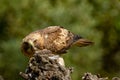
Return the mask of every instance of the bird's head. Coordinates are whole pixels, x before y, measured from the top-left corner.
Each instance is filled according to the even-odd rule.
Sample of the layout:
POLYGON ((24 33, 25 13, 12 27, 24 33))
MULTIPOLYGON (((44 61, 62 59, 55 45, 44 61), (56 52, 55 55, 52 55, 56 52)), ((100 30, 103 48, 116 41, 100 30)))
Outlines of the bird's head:
POLYGON ((34 46, 33 42, 29 40, 30 41, 23 41, 22 45, 21 46, 21 50, 24 55, 30 57, 32 57, 34 53, 34 46))

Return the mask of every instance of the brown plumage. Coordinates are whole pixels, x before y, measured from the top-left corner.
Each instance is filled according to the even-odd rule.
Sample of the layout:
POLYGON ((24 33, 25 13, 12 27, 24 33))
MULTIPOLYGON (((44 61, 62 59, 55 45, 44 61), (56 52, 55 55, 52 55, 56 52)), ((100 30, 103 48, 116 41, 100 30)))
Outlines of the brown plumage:
POLYGON ((68 30, 63 28, 64 27, 56 26, 52 26, 39 30, 35 31, 26 36, 23 40, 21 48, 22 52, 26 55, 30 57, 36 52, 34 51, 37 51, 45 49, 49 50, 54 54, 59 54, 66 53, 66 52, 72 45, 76 45, 80 47, 85 46, 92 44, 92 42, 88 40, 84 39, 83 38, 79 36, 74 34, 68 30))

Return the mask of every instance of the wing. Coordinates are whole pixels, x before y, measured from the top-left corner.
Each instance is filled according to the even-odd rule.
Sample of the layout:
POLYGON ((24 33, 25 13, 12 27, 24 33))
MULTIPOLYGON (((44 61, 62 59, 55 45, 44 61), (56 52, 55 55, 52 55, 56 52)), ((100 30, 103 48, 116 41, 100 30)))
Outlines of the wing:
POLYGON ((43 30, 44 40, 44 44, 45 48, 51 50, 52 52, 59 53, 65 53, 68 48, 69 48, 73 41, 73 34, 69 31, 59 26, 54 26, 56 27, 49 27, 43 30))

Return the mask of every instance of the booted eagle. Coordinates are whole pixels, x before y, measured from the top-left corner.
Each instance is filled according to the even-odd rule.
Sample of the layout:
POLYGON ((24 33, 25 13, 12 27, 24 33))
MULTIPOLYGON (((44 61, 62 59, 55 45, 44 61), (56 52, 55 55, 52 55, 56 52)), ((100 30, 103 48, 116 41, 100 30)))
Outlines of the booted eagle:
POLYGON ((86 46, 91 44, 94 43, 90 41, 85 39, 78 35, 74 34, 68 30, 62 27, 58 26, 52 26, 39 30, 33 32, 28 35, 23 39, 21 47, 22 52, 27 56, 30 57, 37 51, 43 50, 45 49, 49 50, 54 54, 58 55, 61 54, 66 53, 69 48, 74 45, 78 46, 79 47, 86 46))

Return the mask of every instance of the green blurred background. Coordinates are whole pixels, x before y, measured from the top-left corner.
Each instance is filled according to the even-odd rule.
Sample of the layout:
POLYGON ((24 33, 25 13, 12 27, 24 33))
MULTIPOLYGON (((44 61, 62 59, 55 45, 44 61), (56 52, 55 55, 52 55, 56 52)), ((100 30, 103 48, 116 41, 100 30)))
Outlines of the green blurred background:
POLYGON ((0 0, 0 75, 6 80, 21 80, 23 79, 19 76, 19 72, 22 71, 24 72, 28 62, 28 58, 23 55, 20 50, 21 41, 26 35, 35 30, 47 27, 51 25, 58 25, 63 26, 73 32, 91 40, 96 43, 94 45, 82 48, 75 47, 71 48, 68 52, 69 53, 62 56, 64 57, 66 64, 66 66, 70 66, 74 67, 74 71, 72 75, 72 79, 75 80, 80 80, 82 75, 86 72, 90 72, 94 74, 98 74, 98 73, 104 76, 110 76, 108 77, 119 76, 120 78, 120 1, 118 0, 0 0))

